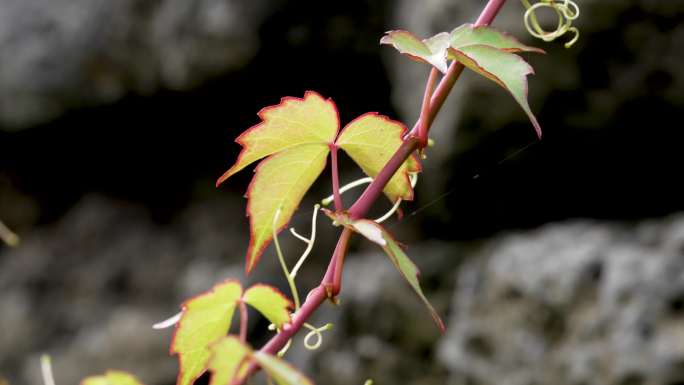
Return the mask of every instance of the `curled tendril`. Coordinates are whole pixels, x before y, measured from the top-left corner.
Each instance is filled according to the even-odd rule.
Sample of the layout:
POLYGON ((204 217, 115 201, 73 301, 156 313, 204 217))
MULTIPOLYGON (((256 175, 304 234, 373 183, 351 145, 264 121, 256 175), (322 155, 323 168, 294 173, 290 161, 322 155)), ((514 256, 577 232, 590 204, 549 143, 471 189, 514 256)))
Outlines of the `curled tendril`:
POLYGON ((533 36, 547 42, 553 41, 569 32, 574 34, 573 38, 569 41, 565 43, 565 47, 569 48, 576 43, 579 37, 579 30, 572 26, 573 21, 579 18, 580 13, 579 6, 572 0, 543 0, 532 5, 528 0, 521 0, 526 9, 524 16, 524 24, 529 33, 533 36), (542 28, 539 23, 536 12, 542 8, 549 8, 555 11, 558 18, 558 23, 554 31, 547 31, 542 28))
POLYGON ((304 323, 304 326, 308 328, 311 331, 304 337, 304 346, 309 350, 314 350, 318 349, 321 345, 323 340, 322 332, 332 329, 333 325, 334 324, 328 323, 321 327, 317 328, 307 323, 304 323), (315 337, 315 342, 311 344, 310 340, 315 337))

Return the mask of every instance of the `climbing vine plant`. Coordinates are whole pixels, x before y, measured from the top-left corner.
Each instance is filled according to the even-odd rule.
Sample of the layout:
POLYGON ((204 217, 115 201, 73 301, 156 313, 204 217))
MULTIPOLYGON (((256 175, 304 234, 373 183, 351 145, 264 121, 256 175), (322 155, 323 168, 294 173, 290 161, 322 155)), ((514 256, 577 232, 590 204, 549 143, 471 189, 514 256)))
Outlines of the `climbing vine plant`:
MULTIPOLYGON (((527 116, 539 139, 543 132, 527 101, 528 77, 534 70, 520 55, 524 53, 544 53, 541 49, 525 45, 512 36, 489 26, 506 0, 489 0, 477 21, 423 39, 408 31, 396 30, 387 32, 379 41, 409 58, 430 66, 418 122, 410 130, 400 122, 373 112, 363 114, 342 126, 334 101, 314 91, 307 91, 302 98, 284 97, 279 104, 264 108, 258 114, 261 121, 241 134, 236 141, 243 147, 236 161, 218 180, 217 186, 256 162, 255 174, 247 190, 250 239, 246 255, 246 272, 250 273, 256 268, 266 248, 272 243, 290 290, 289 296, 268 285, 258 284, 245 289, 237 280, 227 280, 217 284, 210 290, 184 302, 180 313, 153 326, 158 329, 175 327, 170 352, 178 358, 179 370, 176 385, 192 385, 203 373, 210 372, 212 385, 241 385, 260 368, 277 385, 310 384, 314 382, 282 359, 300 328, 310 330, 303 341, 307 348, 314 349, 321 345, 323 332, 331 328, 330 324, 317 327, 306 322, 320 305, 329 300, 335 304, 340 293, 342 272, 349 239, 356 233, 380 247, 426 308, 439 329, 444 332, 444 323, 421 289, 418 269, 395 238, 381 224, 405 201, 413 199, 415 186, 429 141, 428 135, 432 123, 457 79, 465 68, 496 84, 511 95, 527 116), (305 250, 291 270, 287 265, 278 241, 279 233, 287 227, 304 196, 326 167, 332 167, 332 195, 321 202, 322 210, 342 232, 319 285, 310 290, 302 303, 295 280, 313 247, 316 237, 316 219, 321 205, 315 205, 310 236, 306 237, 290 229, 291 234, 306 244, 305 250), (247 340, 248 306, 255 309, 270 322, 274 335, 264 346, 256 350, 247 340), (337 158, 341 151, 349 156, 368 177, 340 186, 337 158), (366 213, 382 194, 393 203, 392 210, 381 218, 369 219, 366 213), (365 185, 365 190, 353 205, 345 207, 340 196, 350 189, 365 185)), ((572 45, 577 39, 579 31, 571 24, 579 15, 579 8, 571 0, 543 0, 533 5, 526 0, 521 0, 525 8, 524 23, 532 35, 549 42, 569 32, 575 36, 565 45, 572 45), (556 31, 543 30, 535 12, 550 7, 559 16, 556 31)), ((81 385, 141 385, 136 378, 124 372, 110 371, 102 375, 86 378, 81 385)))

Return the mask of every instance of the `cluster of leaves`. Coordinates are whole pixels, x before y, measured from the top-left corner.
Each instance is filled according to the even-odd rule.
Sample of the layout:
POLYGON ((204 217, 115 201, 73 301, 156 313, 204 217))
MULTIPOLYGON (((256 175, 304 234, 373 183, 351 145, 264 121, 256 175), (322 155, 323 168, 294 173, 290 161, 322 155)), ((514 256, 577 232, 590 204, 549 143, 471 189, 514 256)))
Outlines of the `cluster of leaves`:
MULTIPOLYGON (((280 214, 275 225, 278 232, 286 227, 305 194, 324 169, 330 152, 341 148, 357 163, 368 176, 375 177, 401 144, 406 128, 400 123, 375 113, 367 113, 352 121, 339 132, 340 122, 336 105, 329 99, 325 99, 316 92, 308 91, 302 99, 287 97, 282 99, 280 104, 265 108, 258 113, 262 122, 244 132, 235 140, 244 147, 236 163, 218 180, 217 185, 255 161, 265 158, 257 167, 247 192, 247 214, 250 218, 250 231, 251 237, 246 259, 246 269, 249 273, 255 266, 264 250, 273 239, 273 222, 276 212, 280 214)), ((386 186, 384 192, 393 203, 398 199, 413 200, 413 193, 408 174, 421 171, 417 158, 411 157, 399 170, 386 186)))
MULTIPOLYGON (((340 130, 339 116, 335 103, 310 90, 302 98, 284 97, 279 104, 265 108, 258 113, 261 122, 244 132, 236 140, 243 148, 235 164, 218 180, 217 185, 254 162, 261 160, 247 191, 247 215, 250 221, 250 241, 246 258, 246 272, 252 271, 266 248, 277 233, 286 227, 306 193, 325 168, 330 154, 334 176, 337 172, 336 155, 340 148, 371 178, 375 178, 404 142, 408 132, 403 124, 376 113, 367 113, 355 119, 340 130)), ((273 287, 259 284, 244 290, 238 282, 229 280, 184 303, 171 348, 171 353, 178 355, 180 369, 176 385, 190 385, 206 371, 212 372, 211 385, 224 385, 243 382, 253 365, 259 365, 278 385, 311 384, 310 380, 276 356, 252 349, 245 340, 246 304, 255 308, 280 331, 291 326, 293 303, 273 287), (239 338, 229 333, 236 308, 241 313, 241 330, 239 338)), ((544 52, 523 44, 511 36, 491 28, 466 24, 448 33, 440 33, 423 41, 408 31, 389 31, 380 42, 391 45, 414 60, 427 63, 443 73, 448 72, 448 61, 457 61, 507 90, 528 115, 539 136, 541 129, 527 102, 527 76, 534 71, 516 52, 544 52)), ((340 206, 336 211, 325 210, 335 225, 343 226, 361 235, 382 248, 390 260, 425 304, 439 328, 444 331, 444 324, 421 290, 418 269, 392 235, 376 221, 353 217, 340 206)), ((382 189, 392 203, 414 199, 410 176, 420 173, 420 163, 415 154, 408 157, 382 189)), ((121 372, 112 372, 86 379, 82 385, 141 385, 134 377, 121 372)))
POLYGON ((523 52, 545 53, 541 49, 524 45, 515 38, 507 34, 490 27, 466 24, 454 29, 451 33, 443 32, 429 38, 421 40, 410 32, 401 30, 390 31, 382 38, 381 43, 392 45, 400 52, 418 61, 428 63, 444 73, 447 71, 447 60, 456 60, 468 68, 494 82, 509 92, 527 114, 539 137, 541 137, 541 127, 531 110, 527 101, 528 87, 526 76, 534 73, 533 68, 519 56, 514 53, 523 52))

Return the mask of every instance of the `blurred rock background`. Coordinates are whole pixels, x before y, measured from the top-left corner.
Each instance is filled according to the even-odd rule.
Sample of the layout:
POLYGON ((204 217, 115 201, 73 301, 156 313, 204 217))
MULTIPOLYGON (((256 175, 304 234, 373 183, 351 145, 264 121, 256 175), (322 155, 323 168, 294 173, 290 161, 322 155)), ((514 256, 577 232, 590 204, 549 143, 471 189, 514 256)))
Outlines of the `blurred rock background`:
MULTIPOLYGON (((218 191, 212 183, 238 154, 232 139, 255 122, 258 109, 311 88, 336 100, 343 122, 370 110, 413 124, 428 69, 376 44, 384 31, 401 27, 425 36, 474 20, 485 1, 362 1, 341 3, 215 0, 188 1, 0 0, 0 219, 20 234, 23 243, 13 250, 0 244, 0 376, 13 384, 40 384, 38 357, 43 351, 53 355, 57 384, 75 384, 83 377, 112 367, 132 371, 149 385, 173 384, 177 361, 167 355, 171 331, 153 331, 150 325, 175 313, 183 300, 228 277, 284 285, 269 251, 253 276, 244 278, 242 261, 248 238, 242 195, 252 173, 244 172, 218 191)), ((435 141, 415 202, 405 205, 406 219, 389 223, 421 269, 427 294, 448 323, 448 331, 442 338, 392 266, 372 246, 356 241, 347 267, 341 308, 324 307, 315 322, 335 322, 319 352, 307 352, 297 340, 290 358, 320 384, 360 384, 370 376, 379 384, 684 384, 684 224, 681 175, 683 76, 679 68, 684 61, 684 1, 635 0, 616 2, 579 0, 581 38, 573 49, 531 40, 522 27, 522 6, 510 0, 494 24, 547 51, 546 56, 528 56, 538 73, 530 79, 530 102, 544 129, 544 140, 539 143, 520 109, 502 90, 466 72, 433 128, 435 141)), ((304 289, 318 279, 337 234, 319 221, 321 238, 299 281, 304 289)), ((329 176, 325 174, 292 224, 306 233, 314 199, 328 194, 329 176)), ((251 339, 263 342, 265 323, 252 317, 251 339)), ((287 253, 293 259, 303 246, 284 235, 287 253)), ((349 162, 344 162, 344 181, 359 175, 349 162)))

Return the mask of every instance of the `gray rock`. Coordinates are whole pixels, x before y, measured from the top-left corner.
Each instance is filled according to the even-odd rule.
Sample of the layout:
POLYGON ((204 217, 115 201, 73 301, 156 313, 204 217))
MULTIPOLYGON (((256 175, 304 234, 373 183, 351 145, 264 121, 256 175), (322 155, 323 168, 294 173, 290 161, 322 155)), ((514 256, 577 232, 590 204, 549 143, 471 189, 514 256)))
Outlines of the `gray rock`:
POLYGON ((665 240, 680 237, 684 215, 663 220, 659 225, 650 223, 630 228, 586 222, 572 222, 547 226, 528 234, 511 234, 491 243, 477 256, 464 265, 457 275, 458 285, 452 305, 449 332, 440 344, 438 359, 449 370, 452 383, 493 384, 623 384, 627 383, 660 384, 673 383, 684 380, 684 325, 681 321, 683 313, 684 273, 683 242, 671 243, 665 240), (660 243, 650 239, 654 232, 660 234, 660 243), (650 237, 638 237, 646 232, 650 237))
POLYGON ((19 129, 49 120, 72 108, 112 102, 129 93, 149 94, 159 89, 188 89, 213 76, 244 66, 258 48, 257 30, 271 3, 266 1, 204 0, 197 1, 169 0, 152 1, 142 0, 1 0, 0 5, 0 128, 19 129))

